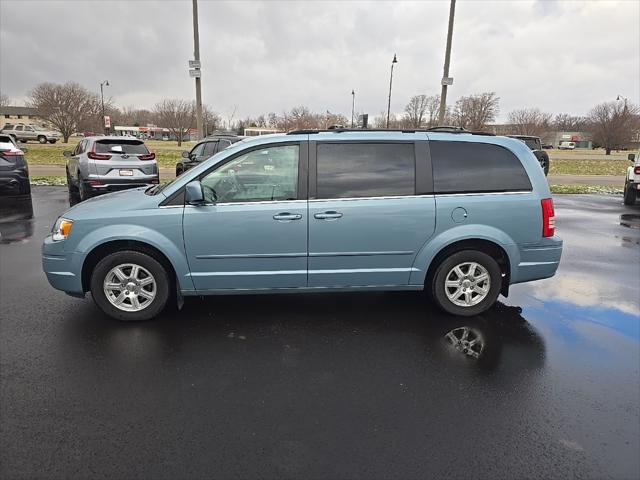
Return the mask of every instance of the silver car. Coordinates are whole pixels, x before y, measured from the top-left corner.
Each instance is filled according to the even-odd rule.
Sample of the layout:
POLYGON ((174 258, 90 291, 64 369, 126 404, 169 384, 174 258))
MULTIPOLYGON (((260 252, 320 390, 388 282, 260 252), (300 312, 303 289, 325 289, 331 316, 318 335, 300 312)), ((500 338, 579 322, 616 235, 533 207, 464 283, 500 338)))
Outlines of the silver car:
POLYGON ((87 137, 80 141, 73 151, 65 151, 64 154, 67 158, 66 167, 67 184, 71 195, 78 194, 81 201, 98 194, 150 185, 159 184, 159 172, 154 153, 149 150, 143 141, 137 139, 114 136, 87 137))

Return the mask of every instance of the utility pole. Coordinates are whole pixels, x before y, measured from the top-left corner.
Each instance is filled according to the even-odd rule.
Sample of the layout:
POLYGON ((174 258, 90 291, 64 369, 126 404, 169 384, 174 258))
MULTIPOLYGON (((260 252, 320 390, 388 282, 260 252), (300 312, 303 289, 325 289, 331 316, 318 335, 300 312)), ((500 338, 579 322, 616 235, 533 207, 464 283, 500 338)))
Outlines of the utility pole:
POLYGON ((351 93, 352 95, 352 110, 351 127, 353 130, 354 126, 354 120, 355 102, 355 91, 353 88, 351 93))
POLYGON ((105 110, 104 100, 103 87, 105 86, 109 86, 109 84, 108 80, 106 80, 100 83, 101 96, 102 116, 102 121, 103 133, 106 135, 108 132, 106 125, 105 110))
POLYGON ((197 73, 195 77, 196 95, 196 111, 197 133, 198 140, 203 138, 203 114, 201 94, 201 82, 200 59, 199 39, 198 22, 198 13, 197 0, 192 0, 193 10, 193 22, 194 44, 194 67, 197 73))
POLYGON ((390 83, 389 89, 388 104, 387 120, 386 124, 386 128, 389 129, 390 117, 390 108, 391 98, 392 86, 393 72, 394 66, 397 62, 398 64, 397 58, 395 53, 391 64, 390 83))
POLYGON ((453 84, 453 79, 449 77, 449 73, 450 59, 452 39, 456 0, 450 0, 450 7, 448 28, 443 76, 441 83, 442 87, 440 102, 439 117, 438 125, 443 126, 446 108, 447 86, 453 84))

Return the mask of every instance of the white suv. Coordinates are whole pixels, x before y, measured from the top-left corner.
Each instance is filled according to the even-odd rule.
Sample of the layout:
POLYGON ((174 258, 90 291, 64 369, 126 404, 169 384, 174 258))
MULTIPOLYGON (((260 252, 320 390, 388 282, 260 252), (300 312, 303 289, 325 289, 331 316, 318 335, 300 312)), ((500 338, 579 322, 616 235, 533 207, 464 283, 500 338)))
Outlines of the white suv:
POLYGON ((630 160, 634 164, 628 167, 625 179, 624 192, 624 205, 631 205, 635 204, 638 194, 638 190, 640 190, 640 149, 637 153, 628 155, 629 162, 630 160))
POLYGON ((9 135, 17 142, 18 141, 24 143, 30 141, 37 141, 42 144, 46 144, 48 142, 52 144, 56 143, 59 137, 57 133, 36 125, 27 125, 19 123, 21 124, 6 124, 2 129, 2 133, 9 135))

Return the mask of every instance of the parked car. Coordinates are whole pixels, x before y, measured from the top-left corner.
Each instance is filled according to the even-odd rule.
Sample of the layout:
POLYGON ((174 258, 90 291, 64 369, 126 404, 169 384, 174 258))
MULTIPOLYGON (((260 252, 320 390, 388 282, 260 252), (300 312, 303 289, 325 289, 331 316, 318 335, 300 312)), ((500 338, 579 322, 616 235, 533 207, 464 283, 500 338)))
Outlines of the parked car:
POLYGON ((182 151, 182 160, 179 160, 176 166, 176 176, 180 175, 184 172, 195 166, 204 160, 225 149, 231 145, 241 140, 246 137, 230 134, 216 134, 207 137, 198 143, 189 151, 182 151))
POLYGON ((544 171, 545 176, 547 176, 549 171, 550 165, 550 160, 548 154, 544 150, 540 138, 535 136, 523 135, 509 135, 510 137, 515 138, 525 143, 535 155, 544 171))
POLYGON ((509 285, 554 276, 560 260, 563 242, 555 234, 553 202, 546 179, 533 153, 519 140, 482 134, 397 131, 334 131, 304 131, 257 137, 235 144, 167 184, 122 192, 76 205, 58 218, 43 244, 43 267, 51 286, 81 298, 88 290, 102 311, 120 320, 143 320, 157 316, 175 294, 179 305, 183 296, 251 293, 398 290, 426 290, 440 308, 455 315, 476 316, 492 306, 500 293, 508 295, 509 285))
POLYGON ((551 144, 544 144, 543 142, 542 147, 542 149, 552 149, 555 147, 551 144))
POLYGON ((70 195, 78 194, 81 201, 98 194, 151 185, 159 184, 159 173, 155 156, 141 140, 112 136, 97 136, 82 139, 73 151, 65 151, 63 155, 67 156, 66 169, 67 183, 70 195))
POLYGON ((624 205, 634 205, 638 197, 638 192, 640 189, 640 150, 636 153, 628 154, 628 160, 632 162, 632 165, 627 168, 624 187, 624 205))
POLYGON ((562 149, 570 150, 574 150, 575 148, 575 142, 565 141, 561 141, 558 147, 558 149, 564 150, 562 149))
POLYGON ((37 141, 42 144, 46 144, 48 142, 52 144, 56 143, 59 137, 57 132, 35 125, 27 125, 20 123, 18 124, 7 124, 2 128, 1 133, 11 135, 15 141, 25 143, 31 140, 33 141, 37 141))
POLYGON ((19 149, 11 136, 4 134, 0 134, 0 195, 25 195, 30 193, 29 172, 27 162, 24 155, 26 149, 19 149))

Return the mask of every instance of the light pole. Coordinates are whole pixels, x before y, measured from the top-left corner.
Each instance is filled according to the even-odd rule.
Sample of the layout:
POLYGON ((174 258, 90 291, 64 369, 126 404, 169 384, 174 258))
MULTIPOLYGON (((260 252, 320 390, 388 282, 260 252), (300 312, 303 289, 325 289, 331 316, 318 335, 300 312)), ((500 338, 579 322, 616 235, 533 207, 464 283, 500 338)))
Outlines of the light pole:
POLYGON ((627 108, 627 106, 628 98, 623 96, 619 94, 618 93, 616 100, 617 101, 623 100, 624 102, 624 111, 626 114, 627 108))
POLYGON ((392 86, 393 72, 394 66, 397 62, 398 64, 397 58, 395 53, 391 64, 390 81, 389 92, 387 117, 386 128, 389 129, 390 115, 390 108, 391 98, 392 86))
POLYGON ((203 138, 203 117, 201 93, 200 62, 199 41, 198 18, 197 0, 192 0, 193 12, 193 22, 194 44, 194 58, 197 72, 197 76, 195 77, 196 93, 196 112, 197 134, 198 139, 203 138))
POLYGON ((103 133, 106 135, 107 133, 107 129, 105 123, 105 114, 104 95, 103 90, 104 86, 109 86, 109 84, 108 79, 100 83, 101 96, 102 118, 103 133))
POLYGON ((354 120, 355 102, 355 91, 353 88, 351 93, 352 97, 352 110, 351 127, 353 130, 354 126, 354 120))
POLYGON ((442 86, 440 102, 439 117, 438 123, 441 127, 443 125, 446 108, 447 87, 454 80, 449 78, 449 72, 451 48, 453 29, 455 10, 455 4, 456 0, 451 0, 450 5, 449 20, 445 56, 443 77, 441 82, 442 86))

